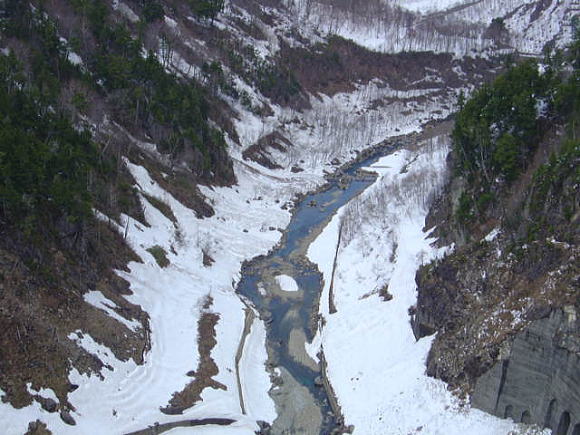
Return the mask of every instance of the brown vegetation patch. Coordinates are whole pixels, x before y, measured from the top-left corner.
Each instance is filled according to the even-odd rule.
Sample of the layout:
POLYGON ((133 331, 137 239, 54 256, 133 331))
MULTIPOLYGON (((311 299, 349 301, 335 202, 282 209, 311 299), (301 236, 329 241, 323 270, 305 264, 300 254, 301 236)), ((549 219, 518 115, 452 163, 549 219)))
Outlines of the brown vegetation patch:
POLYGON ((436 54, 429 52, 387 54, 374 52, 357 45, 353 42, 339 37, 333 37, 325 44, 318 44, 310 49, 290 47, 286 45, 281 46, 281 55, 304 89, 314 94, 320 92, 331 96, 337 93, 353 91, 355 82, 365 84, 376 78, 382 79, 396 90, 439 88, 443 86, 440 82, 425 77, 439 75, 446 87, 456 87, 465 81, 473 81, 475 74, 490 70, 490 62, 480 59, 455 60, 450 54, 436 54), (452 69, 460 65, 467 77, 460 77, 452 69))
POLYGON ((213 216, 215 212, 211 206, 206 202, 197 185, 199 181, 194 174, 189 171, 178 168, 168 168, 160 162, 153 158, 146 156, 141 153, 135 153, 132 158, 136 163, 145 167, 148 171, 151 178, 183 205, 193 210, 198 218, 209 217, 213 216))
POLYGON ((227 390, 226 386, 216 381, 212 378, 219 373, 217 365, 211 357, 211 352, 217 343, 215 327, 220 317, 219 315, 208 311, 213 303, 213 299, 207 295, 203 307, 203 312, 198 323, 198 341, 199 361, 197 370, 187 373, 195 378, 181 391, 174 393, 168 405, 160 410, 169 415, 182 414, 184 410, 194 406, 197 402, 201 400, 201 394, 204 389, 210 387, 216 389, 227 390))
POLYGON ((31 422, 29 423, 27 433, 26 431, 25 435, 51 435, 52 433, 49 429, 48 431, 47 425, 39 420, 35 420, 37 421, 31 422))
POLYGON ((270 169, 282 169, 282 167, 271 160, 271 156, 268 150, 270 148, 283 152, 287 152, 287 147, 293 146, 286 138, 276 131, 263 137, 244 151, 242 155, 245 160, 251 160, 262 165, 270 169))
POLYGON ((202 250, 202 262, 205 267, 209 267, 212 266, 215 261, 207 251, 208 250, 202 250))
POLYGON ((148 316, 139 307, 128 302, 122 295, 131 294, 127 283, 113 272, 113 268, 124 270, 128 261, 137 259, 114 229, 102 222, 92 221, 68 238, 55 239, 51 234, 37 235, 34 245, 14 228, 0 227, 0 328, 3 332, 0 336, 0 387, 6 393, 4 399, 18 409, 36 400, 48 411, 74 410, 74 406, 68 402, 67 394, 77 388, 68 381, 69 370, 74 367, 81 373, 100 375, 103 364, 96 356, 87 352, 67 336, 76 331, 87 333, 97 342, 109 348, 116 358, 125 361, 132 357, 137 363, 142 363, 144 354, 148 349, 148 316), (138 319, 144 327, 134 331, 83 300, 83 294, 88 290, 98 290, 114 303, 118 314, 128 319, 138 319), (52 388, 60 401, 56 405, 28 392, 26 386, 29 381, 33 389, 52 388))
POLYGON ((166 217, 175 224, 177 223, 177 219, 174 214, 170 206, 165 202, 160 199, 148 194, 144 192, 140 193, 145 197, 148 202, 158 210, 166 217))
POLYGON ((170 263, 169 259, 167 257, 167 253, 164 248, 158 245, 154 245, 153 247, 147 248, 147 250, 154 258, 159 266, 163 268, 167 267, 170 263))
POLYGON ((206 418, 202 419, 192 419, 174 422, 164 423, 160 424, 156 422, 155 424, 147 429, 131 432, 125 435, 157 435, 179 427, 191 427, 209 425, 227 426, 235 422, 235 420, 224 418, 206 418))

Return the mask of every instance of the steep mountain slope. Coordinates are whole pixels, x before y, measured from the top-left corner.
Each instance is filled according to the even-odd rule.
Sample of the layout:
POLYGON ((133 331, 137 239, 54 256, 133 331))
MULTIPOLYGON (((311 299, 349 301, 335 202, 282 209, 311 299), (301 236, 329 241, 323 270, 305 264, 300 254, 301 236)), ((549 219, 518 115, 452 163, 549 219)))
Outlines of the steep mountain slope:
POLYGON ((272 248, 280 239, 294 195, 322 185, 325 174, 385 138, 417 130, 427 122, 448 117, 460 92, 469 92, 496 73, 499 65, 494 56, 512 50, 539 51, 543 41, 561 45, 568 37, 574 2, 456 2, 423 14, 386 2, 303 2, 235 1, 71 0, 28 1, 8 0, 1 3, 2 132, 0 154, 0 233, 0 323, 3 327, 0 361, 1 419, 10 423, 9 433, 23 433, 31 421, 54 432, 123 433, 143 429, 156 422, 175 423, 186 419, 223 418, 221 431, 254 431, 259 420, 273 422, 277 410, 268 395, 274 373, 266 371, 265 325, 234 291, 243 262, 272 248))
POLYGON ((361 45, 382 52, 419 51, 449 52, 459 56, 482 52, 494 47, 513 46, 521 51, 539 54, 547 42, 561 47, 572 35, 570 20, 578 10, 578 3, 574 1, 505 1, 491 0, 431 2, 427 1, 344 0, 339 2, 329 1, 290 0, 285 3, 303 19, 308 21, 321 34, 336 34, 352 40, 361 45), (496 28, 493 19, 502 26, 496 28))
POLYGON ((578 40, 570 51, 572 71, 558 75, 561 58, 539 70, 535 63, 526 63, 515 67, 489 87, 477 92, 459 113, 454 132, 454 155, 455 175, 451 180, 446 193, 434 209, 430 225, 436 224, 444 241, 457 243, 454 253, 423 269, 417 277, 419 294, 413 328, 419 337, 438 331, 428 358, 427 372, 470 394, 474 405, 496 415, 551 428, 555 433, 564 434, 577 425, 580 388, 578 376, 578 338, 580 334, 577 314, 580 300, 578 275, 579 159, 580 145, 577 140, 578 104, 578 44, 578 40), (523 99, 527 93, 528 109, 523 99))

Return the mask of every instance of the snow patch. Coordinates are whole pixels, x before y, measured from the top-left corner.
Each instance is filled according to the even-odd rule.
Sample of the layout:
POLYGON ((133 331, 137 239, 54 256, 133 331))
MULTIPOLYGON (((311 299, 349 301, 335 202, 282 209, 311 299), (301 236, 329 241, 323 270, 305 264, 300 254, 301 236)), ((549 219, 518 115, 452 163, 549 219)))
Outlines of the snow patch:
POLYGON ((118 308, 116 304, 112 301, 107 298, 99 291, 89 291, 83 296, 85 301, 97 308, 103 311, 126 326, 133 331, 135 331, 139 328, 142 328, 142 324, 136 320, 129 320, 121 316, 113 309, 118 308))
POLYGON ((295 292, 299 290, 299 288, 297 282, 291 277, 287 275, 279 275, 275 277, 276 281, 282 290, 288 292, 295 292))
POLYGON ((500 228, 495 228, 491 231, 485 236, 483 240, 487 242, 490 242, 494 240, 501 232, 500 228))

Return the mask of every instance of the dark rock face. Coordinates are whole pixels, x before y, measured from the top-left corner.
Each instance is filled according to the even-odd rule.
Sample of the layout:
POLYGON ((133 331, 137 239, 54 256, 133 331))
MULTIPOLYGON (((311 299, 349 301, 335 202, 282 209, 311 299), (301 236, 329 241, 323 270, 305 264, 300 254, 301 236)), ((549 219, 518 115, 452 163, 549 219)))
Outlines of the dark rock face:
POLYGON ((69 411, 65 410, 64 410, 60 412, 60 416, 63 421, 67 424, 72 426, 76 425, 76 421, 74 419, 71 415, 69 411))
POLYGON ((472 404, 485 411, 503 418, 510 417, 517 422, 533 423, 550 428, 558 435, 577 434, 580 428, 580 320, 574 307, 569 306, 562 309, 553 310, 548 317, 533 322, 515 337, 507 358, 500 360, 486 373, 477 380, 472 398, 472 404))
MULTIPOLYGON (((569 168, 577 168, 577 156, 560 145, 562 134, 556 126, 542 137, 534 156, 530 155, 526 172, 510 185, 499 186, 492 206, 465 219, 460 214, 462 192, 476 189, 469 179, 452 176, 444 194, 432 205, 426 228, 436 227, 441 246, 455 244, 454 252, 421 268, 416 276, 418 297, 417 304, 410 311, 414 334, 417 338, 436 333, 427 361, 426 374, 443 380, 460 395, 470 397, 473 406, 500 417, 551 428, 557 435, 580 435, 580 292, 580 223, 578 183, 569 168), (558 154, 562 165, 547 160, 546 149, 558 154), (541 176, 545 170, 554 170, 549 181, 541 176)), ((451 155, 450 168, 455 167, 451 155)))
POLYGON ((38 396, 35 396, 36 401, 38 401, 43 409, 47 411, 52 413, 57 411, 58 405, 56 401, 50 398, 46 398, 36 395, 38 396))
POLYGON ((521 258, 508 253, 508 244, 501 237, 491 242, 469 244, 437 263, 423 268, 417 276, 418 302, 412 313, 413 329, 417 338, 437 332, 427 360, 427 374, 444 380, 463 393, 471 395, 473 406, 503 418, 512 418, 515 422, 532 423, 551 428, 558 434, 570 435, 580 423, 580 332, 577 252, 575 247, 539 242, 529 244, 521 258))

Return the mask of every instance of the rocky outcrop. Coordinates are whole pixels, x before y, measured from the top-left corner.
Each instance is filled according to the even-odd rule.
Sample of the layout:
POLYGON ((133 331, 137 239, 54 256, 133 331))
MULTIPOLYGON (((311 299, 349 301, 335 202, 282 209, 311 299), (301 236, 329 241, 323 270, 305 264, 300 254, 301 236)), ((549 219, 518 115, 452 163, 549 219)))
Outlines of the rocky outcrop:
POLYGON ((477 380, 472 397, 472 404, 485 411, 503 418, 509 418, 526 423, 533 423, 553 429, 555 435, 580 434, 580 372, 579 368, 580 348, 580 321, 577 310, 571 305, 561 309, 552 310, 548 316, 533 322, 521 332, 516 335, 504 358, 500 359, 491 369, 477 380))
POLYGON ((550 236, 519 245, 505 227, 502 233, 460 246, 454 253, 436 263, 424 267, 417 275, 418 301, 412 313, 413 330, 417 338, 438 332, 427 359, 427 373, 445 381, 462 394, 471 395, 472 405, 500 417, 551 428, 558 434, 578 434, 580 394, 580 323, 578 316, 580 309, 578 246, 573 235, 567 244, 550 236))
MULTIPOLYGON (((557 435, 580 435, 580 365, 580 323, 577 316, 580 311, 580 210, 580 186, 577 173, 580 151, 576 133, 565 136, 566 128, 573 128, 574 122, 566 121, 558 125, 538 124, 543 133, 537 136, 536 145, 523 162, 521 171, 507 181, 499 177, 487 177, 485 168, 460 172, 457 158, 462 149, 457 143, 449 164, 454 171, 444 194, 433 206, 426 227, 436 227, 440 245, 454 245, 453 253, 422 268, 417 275, 418 297, 416 306, 411 310, 413 329, 417 338, 436 333, 427 361, 427 373, 446 382, 463 397, 470 396, 472 405, 500 417, 551 428, 557 435)), ((563 113, 561 121, 574 118, 569 114, 563 113)))

